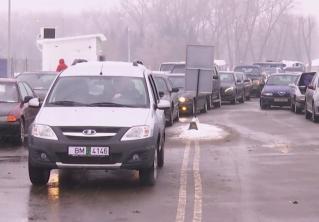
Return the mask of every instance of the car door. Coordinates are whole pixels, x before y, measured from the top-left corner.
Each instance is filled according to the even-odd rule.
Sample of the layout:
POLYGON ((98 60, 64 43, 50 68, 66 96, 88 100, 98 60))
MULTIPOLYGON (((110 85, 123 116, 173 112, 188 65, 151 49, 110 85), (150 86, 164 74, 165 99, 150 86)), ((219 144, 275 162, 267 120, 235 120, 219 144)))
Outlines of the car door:
POLYGON ((312 112, 312 103, 315 89, 317 88, 318 84, 317 85, 318 81, 318 74, 316 74, 316 75, 313 79, 308 88, 306 92, 306 100, 307 110, 311 112, 312 112))
POLYGON ((213 99, 217 99, 219 96, 220 89, 221 85, 219 75, 219 73, 216 67, 216 65, 213 70, 213 86, 212 97, 213 99))
POLYGON ((26 130, 29 125, 30 123, 30 116, 26 111, 27 107, 28 109, 28 104, 23 102, 25 101, 24 100, 28 95, 27 91, 23 83, 21 82, 20 82, 16 85, 18 85, 19 92, 21 97, 21 102, 22 100, 20 107, 21 112, 20 110, 20 112, 23 117, 24 117, 25 128, 26 130))
MULTIPOLYGON (((34 120, 36 116, 39 111, 40 108, 30 107, 29 108, 28 103, 26 103, 25 106, 26 106, 25 111, 26 116, 28 116, 29 121, 27 127, 29 127, 29 126, 34 120)), ((34 98, 36 97, 35 94, 31 88, 27 83, 23 82, 22 84, 23 84, 27 92, 30 97, 34 98)))

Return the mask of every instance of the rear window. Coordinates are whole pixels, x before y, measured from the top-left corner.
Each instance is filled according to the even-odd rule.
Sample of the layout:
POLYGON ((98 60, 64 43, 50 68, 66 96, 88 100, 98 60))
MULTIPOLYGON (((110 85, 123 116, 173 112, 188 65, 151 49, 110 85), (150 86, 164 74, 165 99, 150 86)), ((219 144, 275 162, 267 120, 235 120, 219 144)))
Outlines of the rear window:
POLYGON ((19 96, 16 84, 14 83, 0 83, 0 102, 11 103, 17 103, 19 100, 19 96))

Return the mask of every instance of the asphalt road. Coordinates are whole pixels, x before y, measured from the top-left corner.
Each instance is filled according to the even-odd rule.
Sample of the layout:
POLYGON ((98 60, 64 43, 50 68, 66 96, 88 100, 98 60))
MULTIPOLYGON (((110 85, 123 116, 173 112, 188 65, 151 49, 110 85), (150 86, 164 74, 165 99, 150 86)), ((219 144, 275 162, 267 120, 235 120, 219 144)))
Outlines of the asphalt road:
MULTIPOLYGON (((222 141, 182 141, 174 138, 174 129, 186 123, 180 122, 167 130, 166 155, 166 165, 159 173, 158 183, 155 187, 140 187, 137 172, 123 171, 110 172, 102 171, 53 171, 48 186, 40 188, 32 187, 28 179, 27 166, 27 150, 23 147, 12 147, 8 144, 0 144, 0 221, 18 222, 23 221, 110 221, 119 222, 132 221, 187 222, 191 221, 260 222, 266 221, 319 222, 319 147, 317 142, 319 125, 305 120, 303 115, 296 115, 281 109, 260 111, 257 100, 253 100, 244 104, 228 105, 199 116, 200 123, 219 125, 232 134, 222 141)), ((190 120, 183 117, 182 121, 186 122, 190 120)))

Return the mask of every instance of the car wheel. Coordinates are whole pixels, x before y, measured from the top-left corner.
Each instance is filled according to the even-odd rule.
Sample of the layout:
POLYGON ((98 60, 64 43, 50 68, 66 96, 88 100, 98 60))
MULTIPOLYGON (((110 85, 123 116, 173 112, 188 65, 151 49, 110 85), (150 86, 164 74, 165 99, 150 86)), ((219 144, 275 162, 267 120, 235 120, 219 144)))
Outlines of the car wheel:
POLYGON ((165 145, 165 139, 163 139, 162 143, 161 141, 161 146, 160 148, 162 149, 158 150, 158 167, 161 168, 164 166, 164 162, 165 158, 164 155, 165 151, 164 146, 165 148, 164 143, 165 145))
POLYGON ((49 180, 50 176, 50 170, 48 169, 36 167, 32 166, 29 161, 28 165, 29 175, 30 180, 33 185, 38 186, 43 186, 47 184, 49 180))
POLYGON ((139 176, 140 182, 142 185, 151 186, 155 185, 157 177, 158 158, 157 155, 158 151, 156 148, 154 151, 154 158, 152 166, 148 168, 139 170, 139 176))
POLYGON ((170 114, 170 115, 169 119, 166 124, 168 126, 172 126, 174 121, 173 114, 173 110, 171 109, 169 110, 170 114))
POLYGON ((19 126, 19 131, 17 136, 15 137, 14 142, 17 145, 23 145, 25 142, 25 125, 23 120, 21 118, 19 126))
POLYGON ((312 120, 315 124, 316 123, 319 121, 319 117, 317 117, 315 110, 315 106, 313 103, 312 108, 312 120))
POLYGON ((311 114, 308 110, 307 105, 307 100, 305 103, 305 119, 309 119, 308 120, 311 118, 311 114))

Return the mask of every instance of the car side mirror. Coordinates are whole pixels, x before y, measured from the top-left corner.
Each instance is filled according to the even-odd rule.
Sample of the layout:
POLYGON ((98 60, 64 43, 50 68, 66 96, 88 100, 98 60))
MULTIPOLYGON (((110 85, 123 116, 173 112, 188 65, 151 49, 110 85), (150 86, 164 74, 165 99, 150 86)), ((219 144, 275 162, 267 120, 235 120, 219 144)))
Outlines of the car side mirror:
POLYGON ((213 77, 214 80, 218 80, 219 78, 219 76, 215 75, 213 77))
POLYGON ((40 102, 38 98, 33 98, 28 102, 29 106, 29 107, 38 108, 40 107, 40 102))
POLYGON ((172 93, 176 93, 179 92, 179 88, 172 88, 172 93))
POLYGON ((27 103, 32 99, 35 97, 29 96, 25 96, 23 102, 23 103, 27 103))
POLYGON ((169 109, 170 107, 170 102, 166 100, 162 100, 162 98, 157 105, 157 108, 161 110, 169 109))
POLYGON ((164 97, 165 93, 164 95, 164 92, 160 91, 159 94, 160 98, 164 97))

